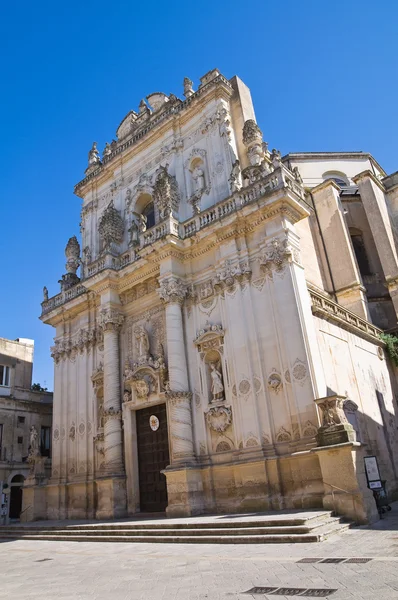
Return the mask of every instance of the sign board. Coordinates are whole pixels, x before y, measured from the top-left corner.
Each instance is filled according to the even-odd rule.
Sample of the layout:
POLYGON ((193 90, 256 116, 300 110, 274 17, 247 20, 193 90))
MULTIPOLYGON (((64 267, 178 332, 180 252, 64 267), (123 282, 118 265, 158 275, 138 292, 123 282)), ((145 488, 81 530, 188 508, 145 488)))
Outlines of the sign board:
POLYGON ((382 488, 381 477, 376 456, 368 456, 364 458, 365 468, 366 478, 367 476, 368 488, 376 490, 382 488))

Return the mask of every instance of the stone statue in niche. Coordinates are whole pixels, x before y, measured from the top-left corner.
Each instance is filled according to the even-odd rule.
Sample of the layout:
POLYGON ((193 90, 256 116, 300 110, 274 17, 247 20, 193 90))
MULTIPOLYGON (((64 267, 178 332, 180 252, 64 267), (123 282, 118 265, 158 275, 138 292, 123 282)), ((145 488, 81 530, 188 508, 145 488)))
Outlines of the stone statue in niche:
POLYGON ((214 363, 210 363, 211 390, 212 394, 212 400, 213 402, 222 400, 224 396, 224 389, 222 373, 217 369, 217 365, 214 363))
POLYGON ((149 337, 147 332, 144 326, 142 326, 136 329, 136 345, 138 353, 138 361, 141 363, 148 361, 150 356, 150 346, 149 337))
POLYGON ((205 185, 205 181, 204 172, 200 165, 196 165, 192 172, 192 178, 194 182, 194 191, 195 193, 202 192, 204 191, 205 185))
POLYGON ((242 180, 240 164, 239 160, 235 160, 231 173, 229 180, 230 185, 231 193, 233 193, 240 190, 242 186, 242 180))

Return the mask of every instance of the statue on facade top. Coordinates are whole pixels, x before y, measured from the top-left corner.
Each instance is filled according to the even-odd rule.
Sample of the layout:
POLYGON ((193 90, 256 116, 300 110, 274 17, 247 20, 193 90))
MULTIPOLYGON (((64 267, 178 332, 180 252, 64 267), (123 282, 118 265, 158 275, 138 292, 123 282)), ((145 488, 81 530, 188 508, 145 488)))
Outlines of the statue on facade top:
POLYGON ((110 145, 107 141, 106 143, 103 152, 103 158, 105 158, 109 156, 112 152, 112 150, 110 145))
POLYGON ((43 300, 44 302, 48 301, 48 290, 46 286, 44 286, 43 289, 43 300))
POLYGON ((88 165, 89 167, 100 163, 100 156, 97 147, 97 142, 93 142, 92 148, 90 150, 88 154, 88 165))
POLYGON ((193 82, 187 77, 185 77, 183 83, 184 91, 184 95, 187 99, 188 98, 194 94, 193 86, 193 82))
POLYGON ((75 235, 68 240, 65 250, 65 255, 67 260, 65 267, 67 272, 63 275, 61 280, 59 280, 61 287, 62 292, 67 290, 79 282, 80 280, 76 273, 78 268, 81 263, 80 254, 80 245, 75 235))

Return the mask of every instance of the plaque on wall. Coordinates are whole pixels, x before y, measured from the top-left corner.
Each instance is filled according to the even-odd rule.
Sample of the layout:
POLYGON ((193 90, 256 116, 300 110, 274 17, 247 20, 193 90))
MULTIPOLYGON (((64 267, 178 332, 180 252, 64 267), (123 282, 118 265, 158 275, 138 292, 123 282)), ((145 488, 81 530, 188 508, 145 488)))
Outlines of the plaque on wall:
POLYGON ((377 460, 376 456, 367 456, 369 457, 364 457, 365 469, 367 479, 368 483, 368 487, 371 489, 376 489, 381 487, 381 478, 377 460))

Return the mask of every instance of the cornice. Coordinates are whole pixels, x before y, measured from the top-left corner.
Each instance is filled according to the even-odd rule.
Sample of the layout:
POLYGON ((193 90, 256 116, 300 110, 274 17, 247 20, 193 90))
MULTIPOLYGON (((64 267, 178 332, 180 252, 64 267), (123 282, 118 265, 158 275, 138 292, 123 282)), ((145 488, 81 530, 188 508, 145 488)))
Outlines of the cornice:
POLYGON ((351 178, 358 186, 358 183, 364 179, 369 179, 378 186, 383 193, 386 193, 386 190, 384 186, 381 181, 378 180, 373 173, 369 170, 366 170, 351 178))

